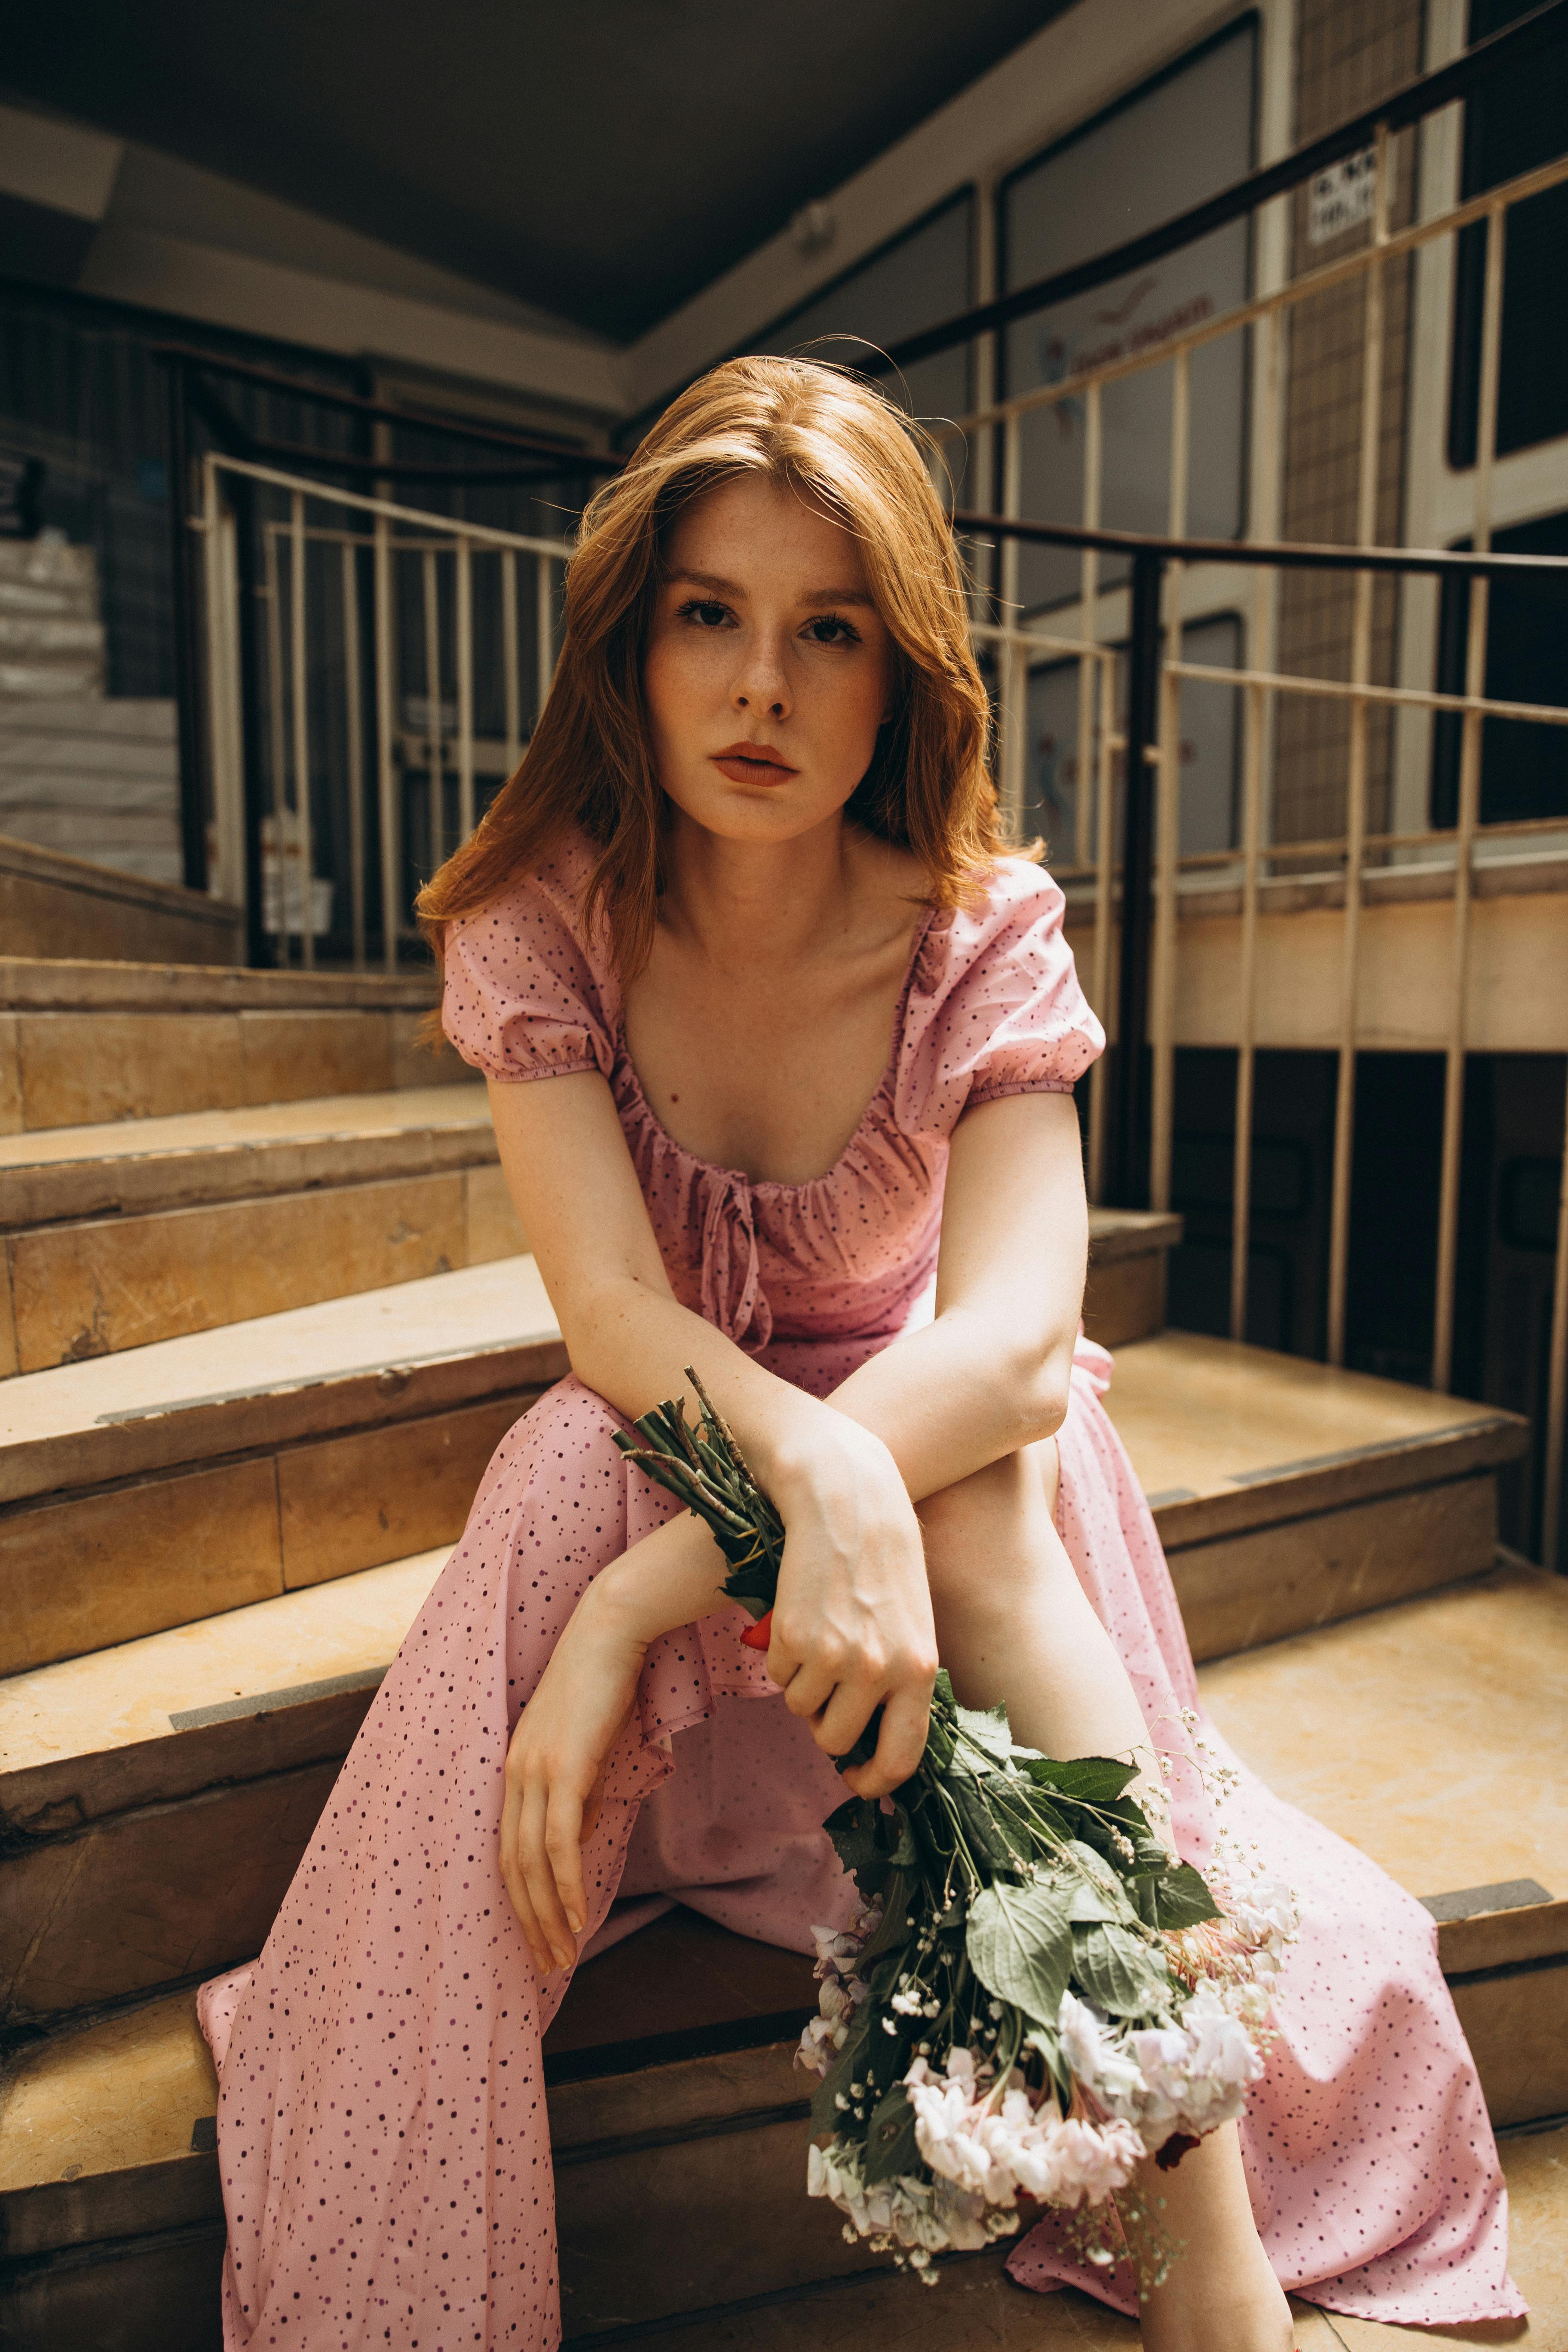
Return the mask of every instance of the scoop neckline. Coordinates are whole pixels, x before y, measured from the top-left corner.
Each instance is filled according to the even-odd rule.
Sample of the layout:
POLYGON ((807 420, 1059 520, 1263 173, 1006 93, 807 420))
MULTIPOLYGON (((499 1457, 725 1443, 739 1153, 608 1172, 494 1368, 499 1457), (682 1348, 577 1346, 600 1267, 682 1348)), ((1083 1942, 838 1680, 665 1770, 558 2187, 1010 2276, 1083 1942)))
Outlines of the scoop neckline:
POLYGON ((830 1182, 844 1166, 867 1130, 878 1105, 895 1073, 902 1044, 909 999, 920 956, 939 910, 927 906, 917 924, 894 1013, 888 1058, 853 1131, 830 1167, 816 1177, 796 1181, 752 1178, 743 1171, 701 1157, 675 1139, 651 1105, 629 1052, 625 1030, 626 1012, 624 999, 617 1010, 615 1035, 617 1063, 625 1071, 644 1118, 665 1145, 697 1170, 742 1184, 752 1193, 804 1194, 830 1182))

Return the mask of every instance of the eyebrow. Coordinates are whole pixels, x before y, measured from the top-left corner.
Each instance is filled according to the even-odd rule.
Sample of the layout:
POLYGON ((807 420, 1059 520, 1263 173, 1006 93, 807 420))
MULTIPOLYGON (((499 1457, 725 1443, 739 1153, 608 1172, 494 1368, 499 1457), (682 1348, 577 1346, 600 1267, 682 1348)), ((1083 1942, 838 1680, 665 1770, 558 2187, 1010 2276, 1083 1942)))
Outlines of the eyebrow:
MULTIPOLYGON (((874 609, 874 600, 868 592, 855 587, 834 587, 807 591, 799 602, 805 606, 850 605, 874 609)), ((719 576, 682 567, 666 575, 669 584, 683 583, 707 589, 721 595, 740 596, 745 593, 739 584, 719 576)))

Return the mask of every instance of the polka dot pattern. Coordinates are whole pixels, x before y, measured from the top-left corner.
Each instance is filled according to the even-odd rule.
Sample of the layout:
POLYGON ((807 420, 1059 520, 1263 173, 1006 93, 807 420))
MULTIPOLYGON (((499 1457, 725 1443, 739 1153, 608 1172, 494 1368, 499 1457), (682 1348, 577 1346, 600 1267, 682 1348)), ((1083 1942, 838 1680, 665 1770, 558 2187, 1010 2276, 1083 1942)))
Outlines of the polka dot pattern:
MULTIPOLYGON (((587 1581, 675 1507, 615 1449, 612 1410, 574 1379, 555 1386, 501 1441, 459 1543, 382 1685, 258 1962, 203 1988, 199 2013, 220 2067, 218 2150, 229 2231, 223 2293, 226 2351, 363 2352, 387 2345, 401 2352, 553 2352, 560 2339, 553 2192, 540 2043, 565 1985, 536 1974, 496 1866, 503 1765, 510 1731, 587 1581)), ((929 1307, 948 1139, 963 1107, 1003 1092, 1069 1088, 1101 1043, 1060 934, 1061 894, 1037 869, 1005 861, 981 908, 926 923, 914 950, 889 1070, 853 1140, 830 1174, 806 1186, 757 1185, 684 1154, 652 1117, 626 1058, 615 984, 574 928, 586 851, 580 846, 453 939, 446 1021, 468 1059, 505 1079, 596 1066, 610 1079, 658 1235, 679 1293, 784 1378, 822 1395, 929 1307)), ((1433 1923, 1369 1863, 1245 1777, 1234 1816, 1306 1898, 1306 1926, 1280 1992, 1281 2041, 1247 2116, 1247 2161, 1260 2221, 1281 2279, 1343 2312, 1436 2324, 1505 2316, 1522 2308, 1506 2278, 1506 2204, 1479 2088, 1436 1965, 1433 1923)), ((847 1919, 853 1894, 818 1826, 841 1793, 835 1773, 773 1690, 731 1611, 654 1644, 585 1857, 591 1942, 616 1898, 674 1895, 742 1935, 805 1950, 811 1922, 847 1919)), ((1100 1402, 1110 1359, 1080 1341, 1062 1449, 1062 1535, 1156 1727, 1195 1695, 1191 1662, 1154 1527, 1100 1402)), ((1044 2292, 1068 2277, 1115 2301, 1118 2282, 1080 2273, 1044 2224, 1015 2251, 1014 2275, 1044 2292)), ((1180 1789, 1177 1826, 1196 1857, 1210 1833, 1200 1790, 1180 1789)))

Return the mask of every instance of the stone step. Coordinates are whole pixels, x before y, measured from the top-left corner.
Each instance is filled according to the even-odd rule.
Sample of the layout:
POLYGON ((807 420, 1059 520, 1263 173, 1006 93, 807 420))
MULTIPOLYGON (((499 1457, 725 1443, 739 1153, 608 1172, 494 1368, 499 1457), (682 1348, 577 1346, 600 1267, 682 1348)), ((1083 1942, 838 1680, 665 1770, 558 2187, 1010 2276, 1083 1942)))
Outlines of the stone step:
POLYGON ((1512 1560, 1467 1582, 1209 1664, 1199 1676, 1205 1703, 1226 1738, 1273 1790, 1363 1850, 1437 1917, 1440 1955, 1497 2123, 1507 2126, 1568 2112, 1568 1803, 1554 1767, 1568 1714, 1568 1580, 1512 1560))
MULTIPOLYGON (((540 1387, 564 1373, 566 1358, 532 1260, 519 1256, 16 1377, 0 1385, 0 1672, 14 1672, 455 1539, 492 1447, 540 1387)), ((1226 1342, 1170 1332, 1121 1349, 1110 1402, 1171 1557, 1195 1654, 1211 1657, 1452 1580, 1488 1565, 1495 1553, 1494 1467, 1522 1450, 1527 1424, 1505 1412, 1226 1342)))
POLYGON ((449 1047, 425 1047, 416 1034, 436 996, 433 976, 244 971, 216 966, 94 962, 0 957, 0 1134, 169 1116, 336 1095, 472 1080, 472 1072, 449 1047))
MULTIPOLYGON (((8 952, 0 961, 0 971, 47 971, 47 960, 86 957, 167 958, 181 967, 234 966, 244 954, 244 912, 236 905, 156 877, 132 877, 84 858, 63 855, 16 838, 0 826, 0 940, 8 952)), ((9 1016, 14 997, 0 983, 0 1135, 26 1124, 16 1075, 17 1033, 9 1016)))
POLYGON ((1106 1403, 1147 1496, 1168 1557, 1194 1654, 1200 1661, 1243 1650, 1450 1582, 1489 1566, 1497 1549, 1495 1470, 1528 1450, 1528 1422, 1500 1409, 1205 1335, 1169 1330, 1118 1353, 1106 1403))
MULTIPOLYGON (((937 2292, 928 2295, 838 2237, 832 2214, 801 2194, 807 2119, 788 2040, 673 2054, 655 2039, 615 2053, 556 2049, 546 2053, 567 2346, 611 2345, 653 2332, 693 2351, 786 2352, 897 2334, 918 2347, 976 2344, 1134 2352, 1137 2328, 1075 2293, 1037 2299, 1009 2286, 1001 2267, 1006 2251, 946 2264, 937 2292)), ((224 2226, 215 2143, 216 2083, 188 1990, 56 2035, 20 2054, 0 2091, 0 2281, 16 2352, 92 2346, 94 2352, 219 2352, 217 2305, 224 2226)), ((1512 2273, 1532 2315, 1509 2339, 1555 2352, 1568 2329, 1561 2248, 1568 2216, 1568 2126, 1504 2134, 1500 2147, 1510 2200, 1512 2273)), ((1407 2332, 1295 2305, 1299 2352, 1395 2352, 1407 2332)), ((691 1961, 691 1937, 642 1953, 644 1977, 691 1961)), ((1437 2347, 1473 2342, 1473 2329, 1423 2334, 1437 2347)), ((650 1948, 668 1922, 636 1940, 650 1948)))
POLYGON ((500 1167, 483 1086, 419 1087, 79 1128, 55 1128, 0 1139, 0 1246, 9 1268, 9 1301, 0 1289, 0 1371, 32 1371, 273 1312, 518 1254, 523 1244, 500 1167))
POLYGON ((385 1562, 457 1538, 489 1456, 507 1429, 567 1363, 533 1260, 521 1256, 298 1308, 0 1383, 0 1673, 91 1651, 385 1562))

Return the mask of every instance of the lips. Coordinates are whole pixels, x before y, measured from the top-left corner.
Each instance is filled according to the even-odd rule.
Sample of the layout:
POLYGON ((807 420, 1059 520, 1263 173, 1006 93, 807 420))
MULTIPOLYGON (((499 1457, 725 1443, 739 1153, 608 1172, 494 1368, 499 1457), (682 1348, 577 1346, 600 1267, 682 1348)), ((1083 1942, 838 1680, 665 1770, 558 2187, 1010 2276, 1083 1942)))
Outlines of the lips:
POLYGON ((748 740, 732 744, 712 756, 714 763, 731 781, 741 783, 773 785, 784 783, 798 772, 773 747, 748 740))

